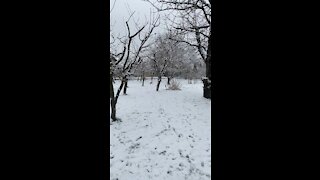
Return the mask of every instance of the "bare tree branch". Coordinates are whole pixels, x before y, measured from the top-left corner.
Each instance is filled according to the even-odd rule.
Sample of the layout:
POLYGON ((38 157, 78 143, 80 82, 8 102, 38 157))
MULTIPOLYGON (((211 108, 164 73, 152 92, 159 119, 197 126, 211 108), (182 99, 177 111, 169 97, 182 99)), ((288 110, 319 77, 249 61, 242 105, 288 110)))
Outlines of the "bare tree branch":
POLYGON ((115 6, 117 0, 114 0, 114 2, 110 11, 110 14, 112 12, 115 6))
POLYGON ((182 42, 194 47, 197 47, 199 53, 203 60, 205 60, 207 55, 207 48, 208 44, 211 21, 211 5, 209 1, 205 0, 144 0, 148 2, 159 11, 175 12, 175 14, 166 15, 167 21, 171 23, 171 27, 178 32, 183 32, 186 39, 181 39, 171 38, 179 41, 176 42, 182 42))

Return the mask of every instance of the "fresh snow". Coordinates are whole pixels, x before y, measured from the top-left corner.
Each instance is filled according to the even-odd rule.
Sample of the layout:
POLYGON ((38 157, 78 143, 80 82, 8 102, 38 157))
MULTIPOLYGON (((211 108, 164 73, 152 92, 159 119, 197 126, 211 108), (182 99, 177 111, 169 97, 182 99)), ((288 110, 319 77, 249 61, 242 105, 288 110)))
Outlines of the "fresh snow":
MULTIPOLYGON (((162 80, 162 84, 158 92, 156 92, 156 78, 153 78, 153 84, 150 84, 150 79, 145 81, 144 88, 141 81, 131 80, 128 83, 127 95, 120 94, 117 106, 117 117, 121 119, 121 122, 110 122, 110 180, 202 180, 211 179, 211 100, 203 98, 203 85, 200 79, 194 84, 188 84, 186 80, 179 80, 182 85, 181 90, 175 91, 165 89, 166 79, 162 80)), ((115 82, 115 92, 119 86, 119 81, 115 82)))

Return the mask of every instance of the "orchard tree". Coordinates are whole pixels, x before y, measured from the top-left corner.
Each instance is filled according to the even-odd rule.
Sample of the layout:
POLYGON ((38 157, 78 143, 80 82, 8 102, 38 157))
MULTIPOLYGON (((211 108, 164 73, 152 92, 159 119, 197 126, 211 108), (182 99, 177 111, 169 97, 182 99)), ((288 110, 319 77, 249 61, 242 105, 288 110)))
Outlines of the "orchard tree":
POLYGON ((156 75, 158 78, 157 86, 156 87, 156 91, 158 91, 161 83, 162 79, 163 76, 167 76, 169 78, 173 77, 174 73, 178 68, 179 61, 181 61, 183 52, 181 48, 177 42, 170 40, 170 34, 168 33, 163 33, 165 34, 160 34, 155 40, 152 47, 150 48, 149 55, 148 57, 156 75))
POLYGON ((203 80, 204 86, 204 92, 203 96, 206 98, 211 98, 212 85, 211 84, 212 77, 211 76, 211 66, 213 62, 212 56, 211 47, 213 43, 213 35, 214 25, 211 20, 211 1, 207 0, 143 0, 149 2, 160 12, 167 11, 171 12, 166 16, 170 30, 178 36, 171 37, 178 42, 182 42, 197 48, 199 54, 204 62, 206 66, 206 76, 203 80), (174 38, 182 35, 185 38, 174 38))
POLYGON ((188 83, 192 83, 192 80, 195 79, 202 77, 205 75, 203 64, 202 60, 201 62, 201 57, 195 52, 197 51, 194 47, 186 45, 184 51, 183 63, 182 64, 180 70, 182 71, 181 73, 184 77, 184 78, 188 79, 188 83))
MULTIPOLYGON (((110 43, 111 47, 110 51, 110 76, 111 98, 111 118, 113 122, 119 120, 116 116, 116 106, 120 93, 125 86, 127 86, 128 77, 132 74, 137 65, 142 61, 141 55, 148 46, 147 42, 151 36, 153 31, 159 24, 159 16, 156 17, 150 16, 150 20, 140 27, 135 21, 136 31, 132 32, 132 28, 129 26, 129 22, 134 13, 133 12, 125 23, 127 32, 126 36, 122 37, 115 37, 112 33, 111 36, 112 39, 110 43), (120 85, 116 92, 113 83, 116 72, 120 80, 120 85), (120 49, 120 52, 116 51, 120 49)), ((126 88, 124 92, 126 94, 126 88)))
POLYGON ((147 67, 148 69, 147 62, 144 60, 142 60, 137 67, 135 72, 136 78, 137 76, 139 81, 139 78, 141 82, 142 80, 142 86, 144 86, 144 84, 146 77, 145 78, 146 74, 147 70, 148 71, 147 67))

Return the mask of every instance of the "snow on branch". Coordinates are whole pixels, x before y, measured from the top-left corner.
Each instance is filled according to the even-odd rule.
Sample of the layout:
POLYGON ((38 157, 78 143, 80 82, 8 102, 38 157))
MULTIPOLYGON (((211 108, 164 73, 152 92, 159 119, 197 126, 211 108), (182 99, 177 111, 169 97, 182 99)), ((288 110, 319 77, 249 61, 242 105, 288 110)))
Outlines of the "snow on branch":
POLYGON ((184 34, 183 38, 172 38, 170 39, 185 43, 191 46, 197 47, 198 52, 204 61, 207 58, 208 44, 211 28, 211 4, 209 0, 144 0, 148 2, 160 12, 167 11, 173 12, 166 16, 167 23, 171 23, 171 31, 174 31, 178 34, 184 34))
POLYGON ((155 28, 159 26, 159 16, 154 17, 150 18, 150 21, 145 23, 141 26, 138 25, 138 23, 134 22, 135 27, 137 30, 132 33, 132 28, 129 23, 132 17, 133 18, 134 12, 130 14, 130 15, 126 22, 125 22, 127 34, 125 37, 118 37, 114 39, 119 42, 122 47, 118 47, 118 49, 122 49, 121 52, 110 52, 110 56, 114 57, 112 58, 112 64, 109 64, 113 67, 112 70, 120 77, 125 78, 131 75, 134 68, 142 62, 141 54, 145 48, 149 46, 147 43, 151 36, 155 28))

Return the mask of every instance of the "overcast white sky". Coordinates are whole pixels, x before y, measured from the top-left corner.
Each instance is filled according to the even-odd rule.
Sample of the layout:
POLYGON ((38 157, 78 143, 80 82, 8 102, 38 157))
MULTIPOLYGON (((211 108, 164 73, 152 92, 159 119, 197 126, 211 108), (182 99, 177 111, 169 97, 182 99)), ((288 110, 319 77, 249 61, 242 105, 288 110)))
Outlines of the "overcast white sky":
MULTIPOLYGON (((145 23, 146 21, 145 22, 146 17, 149 18, 150 14, 150 10, 155 11, 154 7, 147 2, 146 2, 142 0, 111 0, 110 3, 110 11, 113 6, 114 2, 116 1, 115 5, 110 15, 111 30, 117 33, 126 32, 125 21, 128 19, 129 15, 128 8, 133 12, 135 12, 134 15, 135 20, 139 20, 139 24, 141 25, 145 23)), ((156 29, 155 32, 163 31, 164 27, 165 26, 161 26, 156 29)), ((134 30, 133 28, 132 31, 134 30)))

